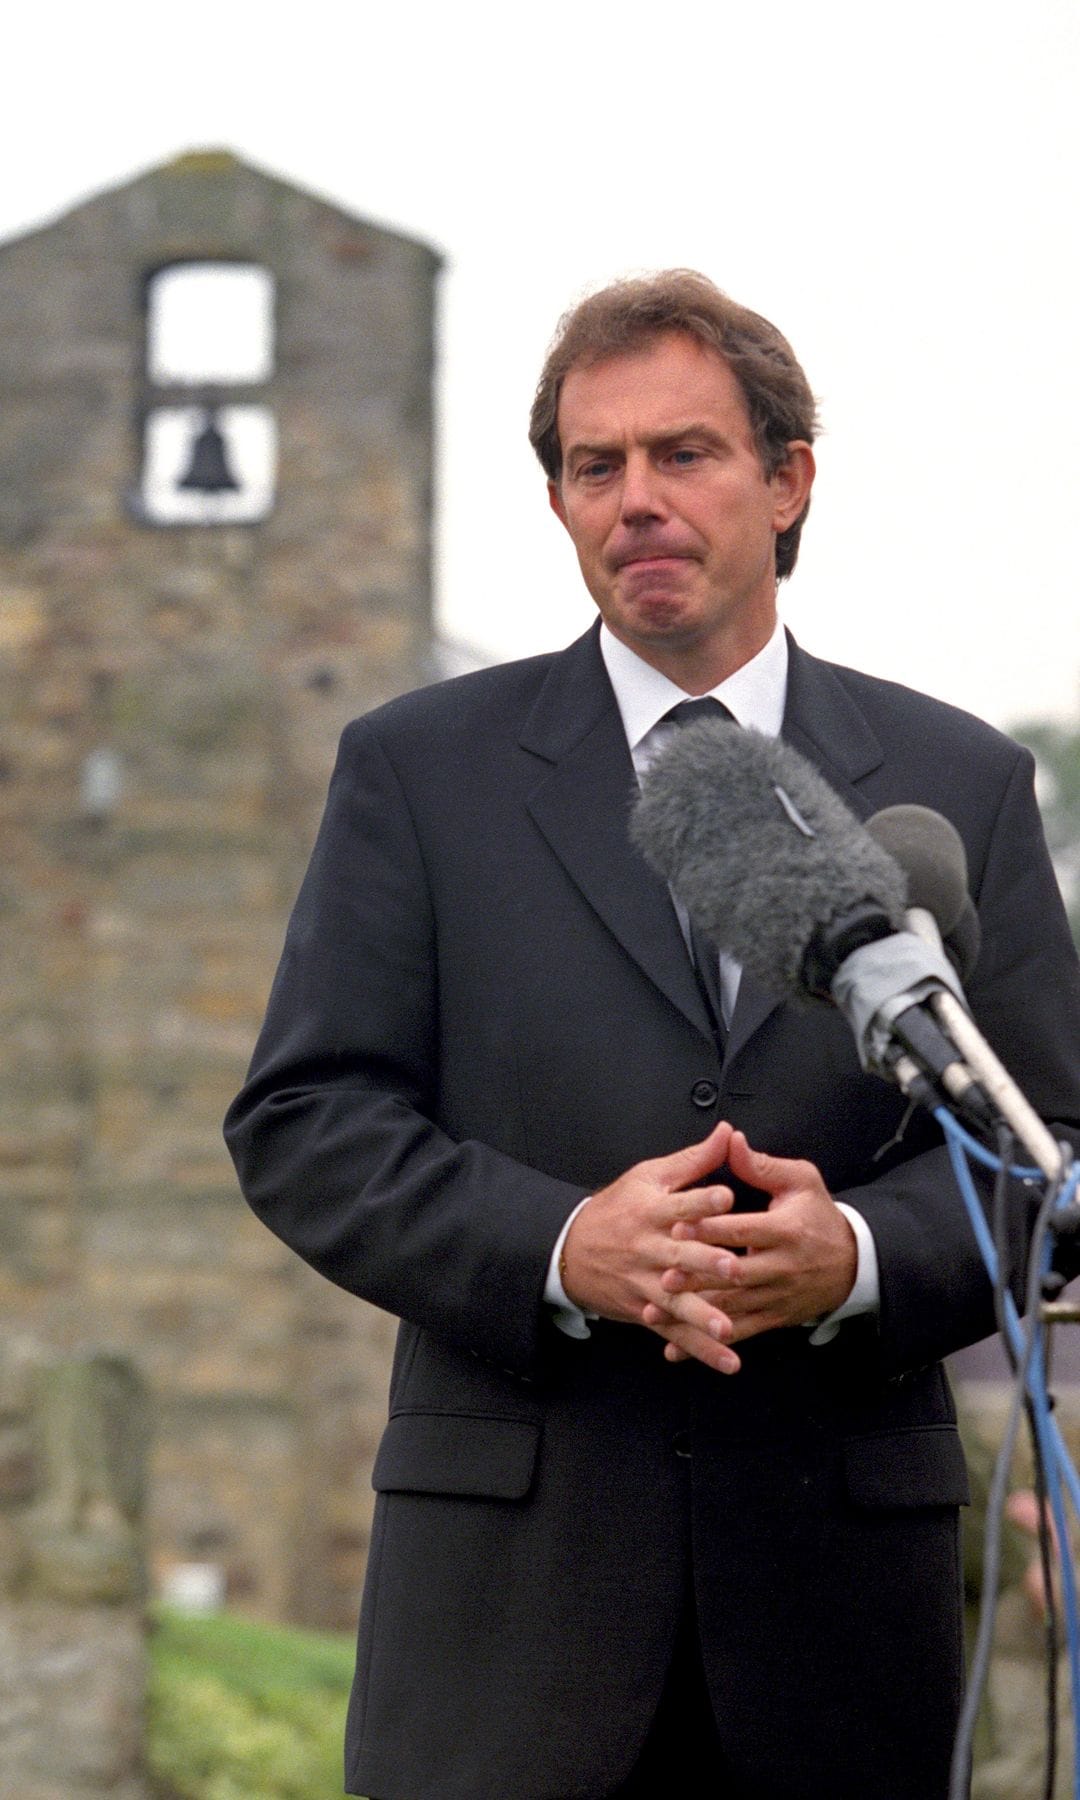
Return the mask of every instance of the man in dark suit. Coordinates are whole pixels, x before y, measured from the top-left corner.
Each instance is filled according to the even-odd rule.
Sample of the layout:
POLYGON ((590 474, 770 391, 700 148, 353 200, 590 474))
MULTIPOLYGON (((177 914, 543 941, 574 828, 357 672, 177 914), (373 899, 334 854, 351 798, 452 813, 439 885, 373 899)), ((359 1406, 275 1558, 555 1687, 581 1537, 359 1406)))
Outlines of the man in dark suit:
POLYGON ((985 943, 969 994, 979 1023, 1047 1118, 1080 1118, 1080 983, 1033 800, 1030 756, 973 719, 912 693, 805 656, 776 624, 776 579, 791 572, 813 477, 814 405, 803 374, 780 333, 694 275, 680 273, 605 290, 565 320, 538 389, 531 432, 603 623, 569 649, 411 694, 349 727, 251 1071, 226 1128, 250 1204, 328 1277, 402 1317, 387 1429, 376 1464, 377 1505, 347 1746, 348 1791, 389 1800, 576 1800, 681 1793, 701 1781, 725 1800, 926 1800, 943 1795, 961 1676, 957 1511, 967 1487, 941 1356, 993 1329, 989 1292, 936 1127, 860 1068, 848 1027, 835 1012, 781 1006, 729 963, 694 968, 695 933, 626 838, 635 781, 688 697, 717 697, 740 724, 785 734, 860 816, 903 800, 943 811, 964 836, 985 943))

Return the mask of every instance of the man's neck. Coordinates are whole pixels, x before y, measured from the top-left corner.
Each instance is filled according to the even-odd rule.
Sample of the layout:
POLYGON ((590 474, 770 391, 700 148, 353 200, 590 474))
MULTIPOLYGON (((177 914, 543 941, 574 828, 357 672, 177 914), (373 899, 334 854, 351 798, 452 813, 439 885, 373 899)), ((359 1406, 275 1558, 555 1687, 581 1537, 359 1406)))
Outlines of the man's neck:
POLYGON ((650 644, 628 638, 608 624, 608 630, 636 656, 663 675, 689 696, 698 697, 710 693, 761 652, 770 641, 776 630, 777 616, 775 612, 752 633, 743 633, 735 641, 682 646, 669 643, 650 644))
MULTIPOLYGON (((600 632, 600 650, 616 699, 631 751, 685 695, 685 691, 614 636, 605 625, 600 632)), ((711 691, 728 706, 739 723, 774 737, 781 731, 786 699, 788 652, 785 632, 779 622, 772 637, 761 651, 711 691)))

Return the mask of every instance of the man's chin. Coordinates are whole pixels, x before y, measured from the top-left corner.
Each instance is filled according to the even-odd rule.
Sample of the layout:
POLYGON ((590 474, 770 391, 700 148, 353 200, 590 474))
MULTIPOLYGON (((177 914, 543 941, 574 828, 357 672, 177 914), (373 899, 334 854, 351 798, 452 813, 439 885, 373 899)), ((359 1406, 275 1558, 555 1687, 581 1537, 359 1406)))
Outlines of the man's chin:
POLYGON ((695 629, 684 602, 670 594, 635 597, 633 603, 616 609, 608 618, 609 625, 615 635, 649 642, 653 641, 694 640, 695 629))

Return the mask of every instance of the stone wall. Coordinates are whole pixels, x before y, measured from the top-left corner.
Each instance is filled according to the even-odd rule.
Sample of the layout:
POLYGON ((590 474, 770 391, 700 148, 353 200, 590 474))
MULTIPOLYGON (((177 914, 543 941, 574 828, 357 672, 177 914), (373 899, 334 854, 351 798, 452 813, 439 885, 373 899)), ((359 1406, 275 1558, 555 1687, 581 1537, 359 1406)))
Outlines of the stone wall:
POLYGON ((144 1800, 143 1747, 145 1676, 145 1480, 148 1413, 144 1391, 129 1366, 112 1358, 48 1359, 35 1350, 9 1342, 0 1347, 0 1800, 144 1800))
POLYGON ((287 915, 313 840, 340 729, 348 719, 431 674, 430 514, 434 256, 426 246, 368 224, 218 152, 159 168, 0 251, 0 924, 0 1317, 68 1352, 103 1349, 134 1359, 149 1381, 158 1418, 152 1466, 151 1557, 159 1583, 186 1562, 217 1564, 230 1600, 257 1613, 331 1626, 353 1623, 370 1514, 369 1465, 382 1416, 392 1323, 308 1272, 245 1211, 220 1136, 221 1115, 240 1082, 259 1026, 287 915), (263 393, 276 421, 280 452, 275 507, 260 525, 151 527, 131 504, 145 391, 143 298, 147 275, 180 259, 241 259, 269 270, 276 292, 276 365, 263 393))

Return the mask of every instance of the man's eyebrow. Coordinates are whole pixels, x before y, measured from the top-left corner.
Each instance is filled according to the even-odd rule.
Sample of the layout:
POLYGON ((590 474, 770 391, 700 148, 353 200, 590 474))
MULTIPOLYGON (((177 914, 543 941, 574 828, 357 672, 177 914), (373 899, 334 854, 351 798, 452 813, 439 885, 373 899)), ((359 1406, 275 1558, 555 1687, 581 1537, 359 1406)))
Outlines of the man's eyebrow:
POLYGON ((618 446, 613 442, 606 444, 598 440, 594 442, 582 441, 569 444, 564 453, 564 457, 567 461, 572 458, 589 457, 603 455, 610 455, 618 446))
MULTIPOLYGON (((642 439, 648 448, 661 448, 687 440, 701 440, 717 444, 727 444, 730 440, 728 434, 714 425, 701 421, 690 421, 665 428, 642 439)), ((606 443, 599 439, 592 442, 585 440, 569 444, 563 456, 566 461, 583 457, 606 456, 619 452, 623 448, 621 440, 614 439, 606 443)))
POLYGON ((700 421, 689 421, 664 430, 655 434, 646 440, 650 447, 662 447, 686 440, 704 440, 711 443, 725 444, 730 441, 728 434, 715 425, 700 421))

